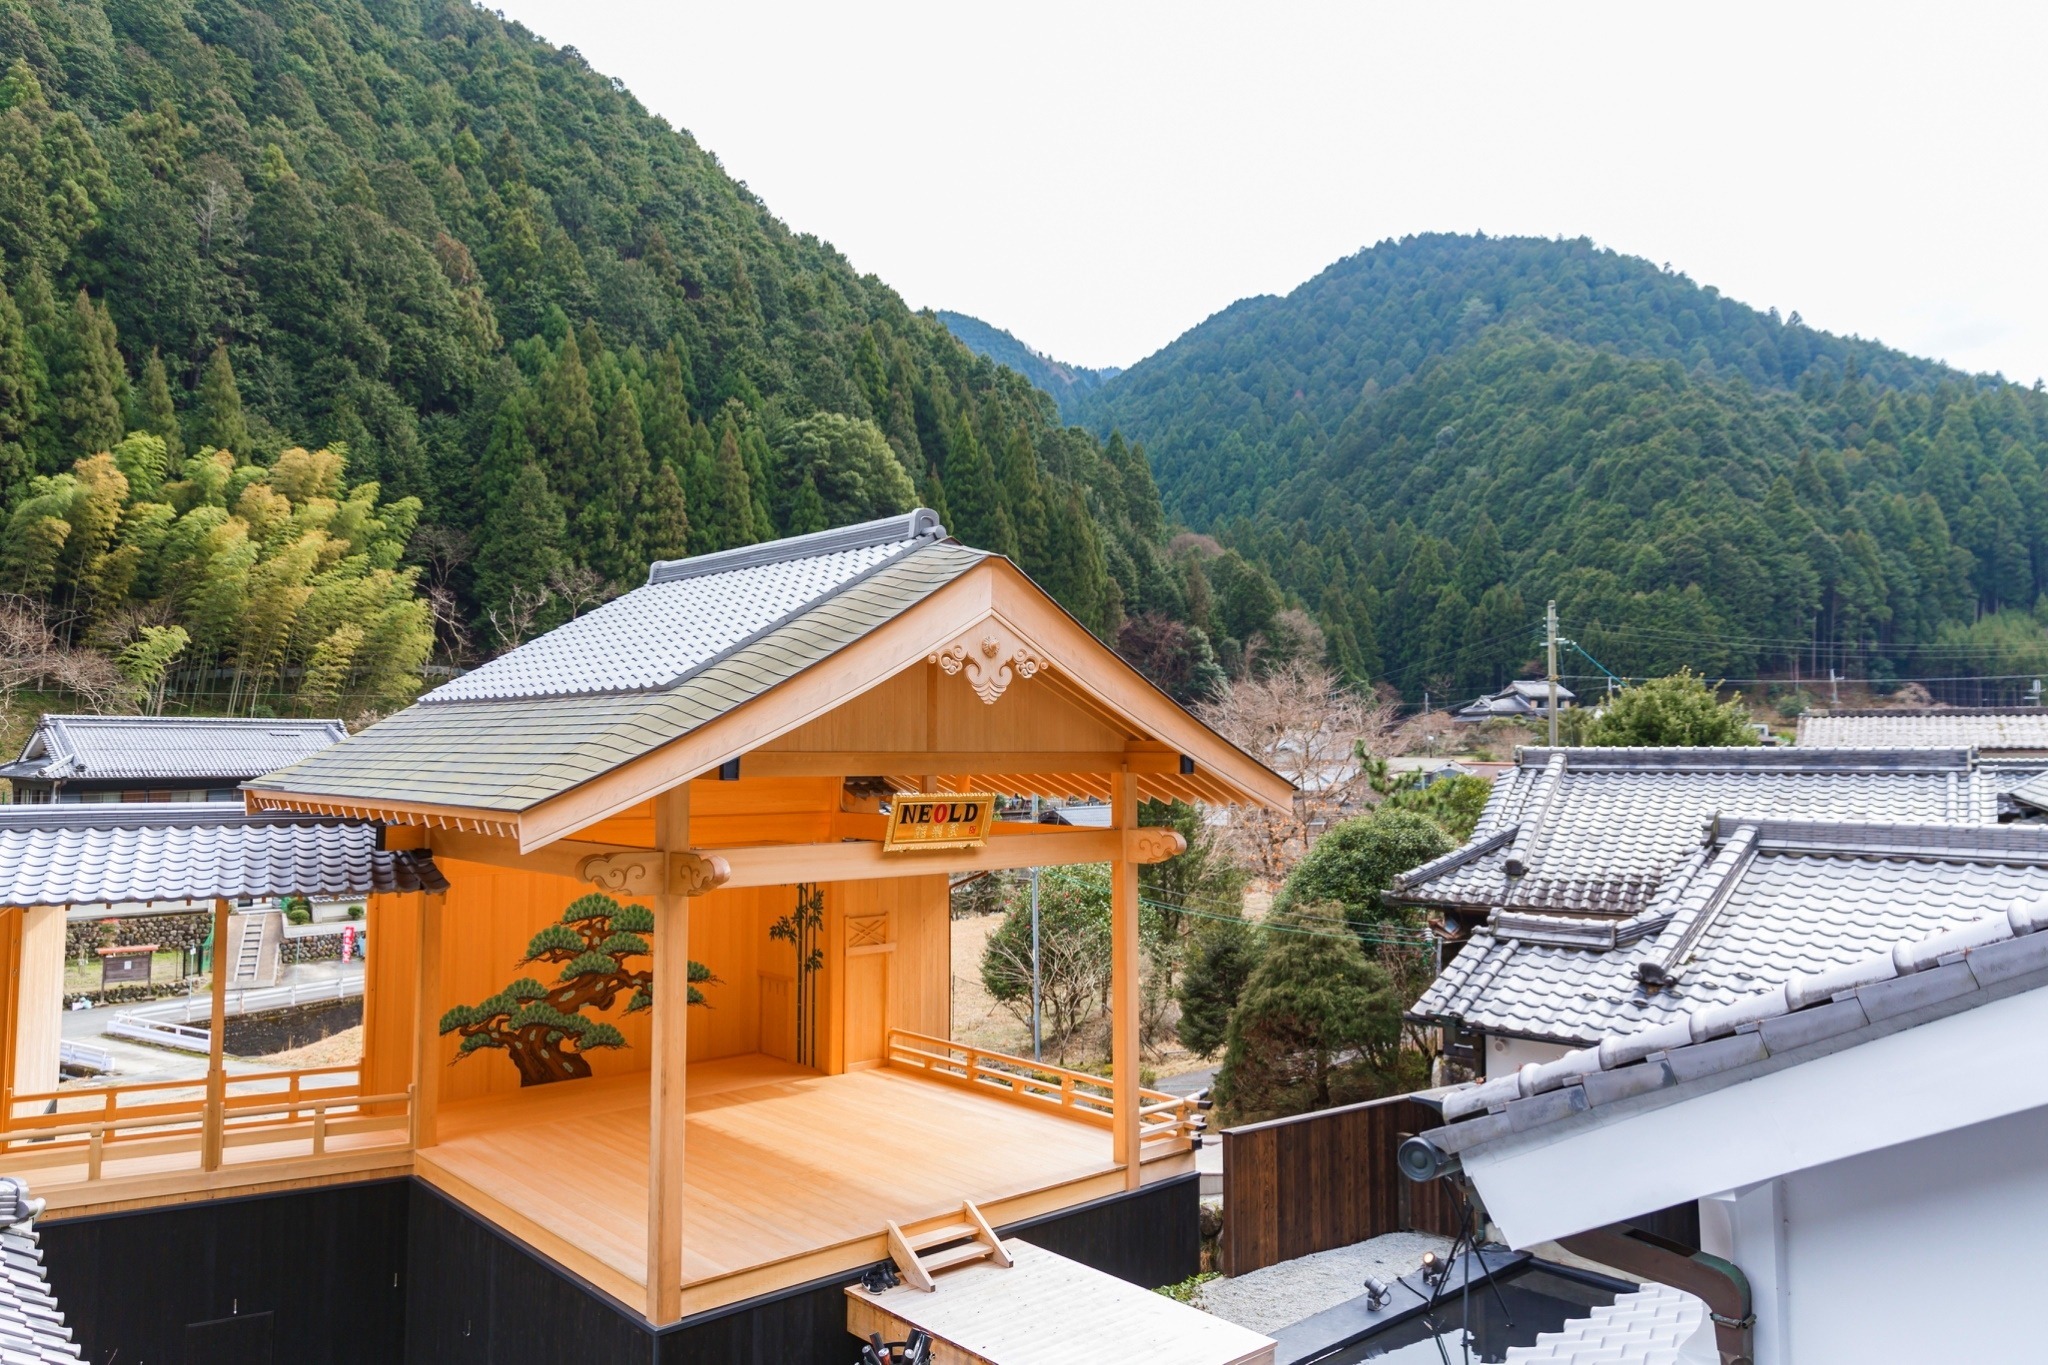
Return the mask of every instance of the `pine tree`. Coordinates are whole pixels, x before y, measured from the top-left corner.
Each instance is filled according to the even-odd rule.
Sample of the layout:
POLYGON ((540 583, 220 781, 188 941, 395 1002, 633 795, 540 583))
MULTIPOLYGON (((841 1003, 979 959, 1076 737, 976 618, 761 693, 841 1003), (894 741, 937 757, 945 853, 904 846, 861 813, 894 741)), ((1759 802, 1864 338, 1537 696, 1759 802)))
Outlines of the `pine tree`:
POLYGON ((225 341, 217 342, 202 378, 195 403, 193 440, 200 446, 210 446, 248 457, 249 433, 244 416, 241 399, 225 341))
POLYGON ((576 517, 580 555, 587 564, 613 583, 635 583, 645 572, 647 557, 637 539, 637 511, 650 476, 648 454, 643 444, 639 412, 630 388, 621 388, 607 413, 604 436, 597 460, 601 473, 585 497, 576 517))
POLYGON ((535 420, 534 445, 549 476, 549 484, 571 506, 580 506, 592 486, 591 468, 598 458, 599 432, 586 364, 574 332, 564 338, 559 354, 542 377, 539 387, 539 405, 535 420))
POLYGON ((749 499, 749 543, 774 539, 777 534, 770 504, 775 482, 776 459, 764 435, 751 421, 743 427, 740 437, 740 450, 748 477, 749 499))
POLYGON ((672 341, 656 358, 648 389, 648 400, 642 415, 644 442, 651 461, 656 465, 672 465, 679 469, 687 469, 690 456, 691 420, 687 389, 686 371, 678 344, 672 341))
POLYGON ((10 505, 21 487, 36 470, 28 444, 35 419, 36 385, 24 322, 11 294, 0 284, 0 506, 10 505))
POLYGON ((804 474, 792 503, 787 530, 790 535, 801 535, 828 529, 829 521, 826 508, 811 472, 807 470, 804 474))
POLYGON ((1467 602, 1477 602, 1489 589, 1506 581, 1506 557, 1498 532, 1490 516, 1482 509, 1460 552, 1456 578, 1456 587, 1467 602))
POLYGON ((993 465, 963 412, 948 433, 946 461, 943 476, 946 497, 955 523, 951 528, 956 536, 968 545, 1016 558, 1017 552, 1016 533, 1005 509, 993 465))
POLYGON ((159 349, 153 348, 145 365, 142 385, 143 429, 163 438, 167 468, 183 463, 184 453, 180 425, 170 390, 167 373, 159 349))
POLYGON ((110 351, 100 312, 81 288, 69 314, 53 369, 56 414, 64 439, 76 453, 88 454, 109 449, 122 435, 123 414, 117 381, 124 377, 118 350, 110 351))
POLYGON ((662 463, 653 477, 640 507, 636 529, 636 537, 642 556, 650 562, 686 557, 690 551, 690 524, 684 490, 672 464, 662 463))
MULTIPOLYGON (((1164 539, 1164 521, 1159 494, 1148 459, 1141 445, 1133 444, 1127 448, 1119 470, 1126 509, 1133 528, 1141 537, 1156 542, 1164 539)), ((1112 447, 1117 444, 1113 434, 1112 447)))
POLYGON ((720 437, 713 471, 696 530, 702 541, 701 552, 715 551, 752 543, 755 539, 752 528, 753 497, 747 470, 740 453, 738 432, 728 418, 720 437))
POLYGON ((487 611, 506 612, 518 593, 535 594, 544 588, 550 576, 562 566, 565 520, 560 502, 550 490, 544 470, 533 461, 520 468, 505 496, 490 508, 480 535, 475 574, 478 599, 487 611))
POLYGON ((1016 535, 1019 561, 1028 572, 1038 572, 1050 557, 1046 510, 1037 457, 1027 430, 1021 425, 1012 432, 1003 449, 999 472, 1008 508, 1016 535))

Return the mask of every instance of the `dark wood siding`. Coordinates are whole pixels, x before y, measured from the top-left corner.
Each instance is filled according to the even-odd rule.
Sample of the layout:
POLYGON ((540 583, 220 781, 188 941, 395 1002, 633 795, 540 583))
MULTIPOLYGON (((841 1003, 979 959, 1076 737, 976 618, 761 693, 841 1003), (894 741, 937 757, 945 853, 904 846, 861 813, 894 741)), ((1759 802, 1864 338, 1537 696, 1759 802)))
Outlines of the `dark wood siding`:
POLYGON ((1148 1288, 1155 1288, 1183 1281, 1200 1270, 1200 1213, 1199 1178, 1192 1174, 1054 1214, 997 1229, 1002 1236, 1018 1236, 1044 1249, 1148 1288))
POLYGON ((191 1204, 143 1212, 44 1222, 39 1228, 52 1286, 88 1361, 174 1365, 186 1357, 189 1326, 204 1323, 194 1343, 203 1353, 215 1343, 240 1344, 253 1328, 218 1321, 269 1313, 273 1358, 297 1365, 350 1365, 401 1360, 404 1352, 407 1199, 410 1182, 400 1180, 191 1204))
MULTIPOLYGON (((403 1179, 49 1223, 41 1229, 54 1287, 89 1360, 171 1365, 186 1359, 274 1360, 302 1365, 573 1365, 602 1360, 607 1365, 847 1365, 858 1347, 845 1330, 844 1286, 856 1276, 841 1275, 700 1315, 656 1334, 638 1312, 563 1271, 428 1186, 403 1179)), ((1185 1278, 1199 1266, 1198 1183, 1191 1175, 999 1230, 1150 1288, 1185 1278)))
POLYGON ((1404 1137, 1441 1124, 1434 1112, 1406 1095, 1224 1130, 1224 1224, 1221 1242, 1221 1268, 1230 1276, 1401 1229, 1455 1234, 1459 1213, 1456 1195, 1442 1180, 1417 1185, 1400 1175, 1395 1155, 1404 1137))

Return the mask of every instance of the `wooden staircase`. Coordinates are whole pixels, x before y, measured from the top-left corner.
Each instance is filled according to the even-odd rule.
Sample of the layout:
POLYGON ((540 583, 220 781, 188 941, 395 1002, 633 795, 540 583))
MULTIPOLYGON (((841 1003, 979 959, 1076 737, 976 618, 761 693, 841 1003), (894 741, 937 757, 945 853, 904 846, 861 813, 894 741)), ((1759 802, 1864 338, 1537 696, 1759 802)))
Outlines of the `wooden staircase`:
POLYGON ((978 1208, 970 1201, 963 1201, 959 1213, 947 1214, 901 1226, 893 1222, 887 1224, 888 1245, 892 1257, 905 1283, 926 1293, 936 1290, 935 1277, 945 1271, 986 1260, 1008 1269, 1013 1261, 978 1208))

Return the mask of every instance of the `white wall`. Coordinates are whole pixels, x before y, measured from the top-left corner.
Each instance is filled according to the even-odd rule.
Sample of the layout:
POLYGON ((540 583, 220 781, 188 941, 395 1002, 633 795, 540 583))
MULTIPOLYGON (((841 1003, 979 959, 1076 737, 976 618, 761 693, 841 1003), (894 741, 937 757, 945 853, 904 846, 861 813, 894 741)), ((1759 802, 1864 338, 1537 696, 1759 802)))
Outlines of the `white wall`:
POLYGON ((1545 1063, 1562 1056, 1572 1049, 1559 1044, 1500 1037, 1488 1037, 1484 1044, 1486 1079, 1490 1080, 1511 1074, 1527 1063, 1545 1063))
POLYGON ((1783 1257, 1773 1304, 1759 1304, 1760 1318, 1783 1304, 1783 1334, 1760 1327, 1756 1365, 1805 1365, 2015 1361, 2039 1355, 2037 1310, 2045 1261, 2035 1236, 2048 1221, 2048 1109, 2036 1109, 1788 1175, 1775 1183, 1782 1230, 1773 1230, 1768 1219, 1734 1220, 1734 1261, 1764 1270, 1775 1252, 1767 1243, 1781 1234, 1783 1257))

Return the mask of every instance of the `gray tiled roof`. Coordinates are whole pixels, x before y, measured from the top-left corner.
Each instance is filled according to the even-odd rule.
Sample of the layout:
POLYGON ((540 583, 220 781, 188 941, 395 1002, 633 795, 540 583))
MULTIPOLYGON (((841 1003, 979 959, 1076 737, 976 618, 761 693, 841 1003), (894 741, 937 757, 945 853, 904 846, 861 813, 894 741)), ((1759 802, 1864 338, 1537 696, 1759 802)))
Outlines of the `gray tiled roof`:
POLYGON ((1821 822, 1773 821, 1724 826, 1715 842, 1696 851, 1638 923, 1641 935, 1610 949, 1572 945, 1568 930, 1581 921, 1561 916, 1500 916, 1475 934, 1414 1007, 1415 1016, 1457 1020, 1478 1031, 1578 1044, 1663 1023, 1688 1011, 1727 1005, 1778 985, 1797 972, 1819 972, 1852 963, 1892 944, 1962 927, 1997 912, 2016 897, 2048 898, 2048 826, 1843 825, 1821 822))
POLYGON ((1980 757, 1979 770, 1983 781, 1994 791, 1999 819, 2039 819, 2048 809, 2048 786, 2036 782, 2048 769, 2048 758, 2004 757, 1980 757), (2021 787, 2030 787, 2027 799, 2018 799, 2017 794, 2021 787))
POLYGON ((686 560, 655 563, 647 584, 499 657, 425 695, 424 704, 666 689, 726 652, 838 592, 879 567, 934 542, 943 533, 933 513, 921 512, 686 560))
POLYGON ((1913 939, 1820 972, 1795 972, 1770 989, 1679 1014, 1654 1027, 1609 1036, 1548 1063, 1526 1065, 1514 1074, 1447 1092, 1442 1103, 1447 1123, 1403 1148, 1403 1169, 1416 1174, 1502 1138, 1608 1105, 1661 1093, 1677 1098, 1689 1084, 1734 1072, 1796 1061, 1802 1048, 1854 1046, 1905 1020, 1909 1022, 1961 1012, 2013 991, 2040 988, 2048 971, 2048 897, 2035 896, 1992 907, 1965 925, 1913 939))
POLYGON ((850 550, 842 540, 800 538, 747 549, 738 568, 724 555, 701 573, 704 558, 655 566, 651 584, 484 667, 323 753, 250 784, 305 796, 364 801, 420 802, 508 812, 522 811, 670 742, 785 681, 901 614, 986 559, 986 553, 943 540, 929 512, 865 527, 871 536, 893 529, 917 534, 850 550), (691 619, 718 604, 714 600, 772 584, 807 583, 818 595, 795 608, 780 587, 760 601, 724 603, 730 622, 715 637, 727 642, 714 655, 691 619), (628 663, 602 666, 607 686, 675 678, 654 689, 596 692, 578 689, 576 670, 611 651, 628 663), (602 618, 602 631, 569 634, 570 647, 551 643, 582 622, 602 618), (820 549, 835 568, 813 574, 809 553, 820 549), (501 664, 513 665, 494 682, 484 676, 501 664), (480 691, 451 692, 474 678, 480 691), (531 695, 543 686, 561 689, 557 695, 531 695))
POLYGON ((342 740, 347 732, 339 720, 289 720, 204 717, 154 717, 45 714, 15 763, 0 767, 0 776, 46 780, 143 780, 192 781, 211 778, 237 782, 296 761, 342 740))
POLYGON ((2003 707, 1999 708, 1948 708, 1834 711, 1805 713, 1798 720, 1797 743, 1803 747, 1971 746, 1989 755, 2004 750, 2048 752, 2048 707, 2003 707))
POLYGON ((25 906, 275 897, 290 894, 341 896, 444 888, 446 883, 425 852, 380 850, 378 826, 289 816, 252 816, 218 804, 137 803, 101 806, 60 805, 0 806, 0 904, 25 906))
POLYGON ((58 1365, 83 1359, 47 1279, 34 1218, 42 1209, 41 1200, 30 1200, 26 1184, 15 1177, 0 1177, 0 1361, 7 1365, 58 1365))
POLYGON ((1515 769, 1500 775, 1467 847, 1394 879, 1391 898, 1414 904, 1628 917, 1650 905, 1670 875, 1698 850, 1710 820, 1745 817, 1880 822, 1990 823, 1997 818, 1997 792, 1966 749, 1824 751, 1758 747, 1726 749, 1523 749, 1515 769))

